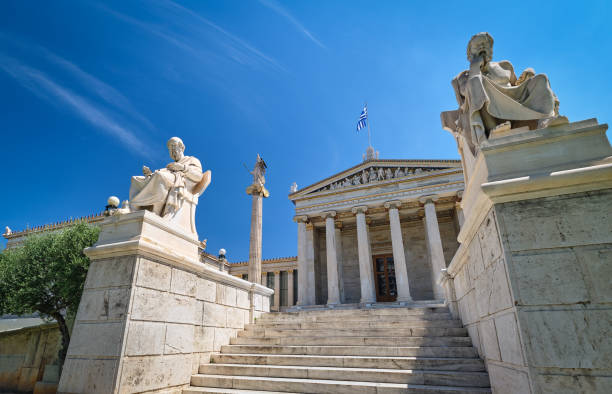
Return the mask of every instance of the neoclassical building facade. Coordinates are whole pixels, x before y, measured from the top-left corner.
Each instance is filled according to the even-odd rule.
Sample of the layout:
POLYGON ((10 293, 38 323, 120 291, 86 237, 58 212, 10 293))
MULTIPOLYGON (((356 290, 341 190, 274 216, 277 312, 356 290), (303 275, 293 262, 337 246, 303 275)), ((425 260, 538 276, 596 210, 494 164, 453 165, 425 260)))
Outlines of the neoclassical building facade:
POLYGON ((289 195, 289 199, 295 204, 295 221, 298 227, 298 247, 297 270, 293 275, 297 277, 297 306, 304 307, 316 305, 367 304, 378 302, 406 302, 444 298, 442 289, 438 284, 440 272, 450 261, 458 247, 457 236, 463 220, 459 205, 464 185, 461 162, 456 160, 378 160, 370 148, 364 161, 353 167, 324 179, 289 195))

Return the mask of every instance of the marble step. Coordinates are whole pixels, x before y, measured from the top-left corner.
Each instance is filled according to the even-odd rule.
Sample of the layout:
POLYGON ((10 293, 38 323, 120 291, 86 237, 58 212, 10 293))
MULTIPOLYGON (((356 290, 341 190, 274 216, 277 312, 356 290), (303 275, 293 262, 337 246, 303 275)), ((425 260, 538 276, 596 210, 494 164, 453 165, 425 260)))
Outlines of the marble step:
POLYGON ((213 393, 218 394, 300 394, 298 393, 283 392, 269 391, 251 390, 231 389, 220 388, 206 387, 200 387, 192 386, 181 391, 184 394, 213 393))
POLYGON ((449 313, 448 307, 441 306, 439 307, 409 307, 387 308, 381 308, 377 309, 373 308, 361 309, 329 309, 285 312, 274 312, 268 313, 262 316, 261 319, 271 319, 289 317, 308 317, 331 316, 337 317, 346 316, 356 317, 359 316, 374 316, 393 315, 397 316, 414 315, 419 315, 435 313, 449 313))
POLYGON ((280 323, 276 322, 257 322, 254 324, 246 324, 244 328, 248 330, 259 328, 288 329, 349 329, 357 327, 362 328, 401 328, 424 327, 462 327, 461 320, 425 320, 403 321, 381 321, 373 320, 351 321, 343 321, 318 322, 284 322, 280 323))
POLYGON ((226 354, 271 354, 294 355, 316 355, 339 356, 385 356, 392 357, 396 356, 403 357, 451 357, 455 358, 466 357, 476 357, 477 353, 473 347, 414 347, 382 346, 278 346, 256 345, 226 345, 221 347, 221 353, 226 354))
POLYGON ((486 393, 491 391, 486 388, 419 385, 388 383, 360 382, 351 381, 284 378, 224 375, 210 375, 199 374, 191 376, 191 386, 197 386, 240 389, 254 390, 252 389, 277 391, 311 393, 339 393, 388 394, 411 393, 463 394, 474 393, 486 393))
MULTIPOLYGON (((256 319, 257 323, 262 323, 266 324, 273 323, 280 323, 289 322, 293 323, 302 322, 326 322, 349 321, 360 321, 369 320, 370 316, 364 315, 340 315, 342 316, 334 315, 312 316, 311 315, 295 316, 287 316, 282 313, 281 314, 273 313, 267 313, 256 319)), ((399 314, 381 315, 375 316, 375 320, 380 321, 411 321, 434 320, 453 320, 451 313, 437 313, 411 314, 399 314)))
POLYGON ((401 337, 397 336, 393 337, 384 337, 366 336, 360 337, 356 336, 352 337, 343 336, 311 337, 307 336, 287 337, 272 337, 268 338, 244 337, 241 336, 230 339, 230 344, 235 345, 323 345, 350 346, 452 346, 471 346, 472 344, 470 337, 423 337, 409 336, 401 337))
POLYGON ((483 361, 478 358, 454 358, 402 357, 367 356, 336 356, 292 355, 248 354, 212 354, 210 363, 221 364, 246 364, 269 365, 304 366, 327 367, 362 368, 402 369, 419 370, 434 370, 476 372, 481 372, 485 370, 483 361))
POLYGON ((461 327, 447 328, 434 327, 390 328, 385 329, 381 328, 363 328, 359 327, 339 329, 334 329, 331 333, 329 329, 280 329, 260 327, 255 327, 248 330, 238 332, 237 336, 250 337, 285 337, 314 336, 325 337, 332 333, 336 336, 387 336, 391 337, 404 336, 467 336, 467 330, 461 327))
POLYGON ((254 376, 290 378, 334 380, 359 381, 387 383, 400 383, 428 385, 474 387, 490 387, 488 373, 482 372, 440 371, 433 370, 427 371, 415 370, 382 369, 360 368, 342 368, 320 367, 249 365, 223 364, 206 364, 199 367, 199 374, 221 375, 254 376))

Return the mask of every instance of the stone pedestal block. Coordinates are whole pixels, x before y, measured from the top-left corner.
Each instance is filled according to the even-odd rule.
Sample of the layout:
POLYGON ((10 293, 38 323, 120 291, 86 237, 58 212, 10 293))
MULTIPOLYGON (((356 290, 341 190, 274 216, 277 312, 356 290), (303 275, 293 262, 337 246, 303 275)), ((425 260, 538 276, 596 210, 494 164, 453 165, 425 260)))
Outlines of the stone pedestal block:
POLYGON ((466 218, 459 235, 461 245, 448 268, 448 275, 442 278, 449 301, 456 304, 458 312, 475 345, 486 360, 493 390, 500 393, 609 392, 612 379, 612 343, 608 332, 612 321, 612 287, 610 283, 612 255, 612 150, 605 134, 608 125, 599 125, 594 119, 537 130, 511 130, 502 137, 490 138, 481 148, 467 183, 462 203, 466 218))
POLYGON ((248 323, 252 323, 256 315, 269 310, 269 299, 273 291, 214 269, 198 261, 198 240, 149 211, 139 211, 123 215, 110 217, 103 222, 99 242, 84 251, 92 260, 87 276, 58 390, 62 393, 128 393, 167 390, 179 390, 189 384, 190 378, 201 362, 207 362, 211 353, 216 351, 248 323))

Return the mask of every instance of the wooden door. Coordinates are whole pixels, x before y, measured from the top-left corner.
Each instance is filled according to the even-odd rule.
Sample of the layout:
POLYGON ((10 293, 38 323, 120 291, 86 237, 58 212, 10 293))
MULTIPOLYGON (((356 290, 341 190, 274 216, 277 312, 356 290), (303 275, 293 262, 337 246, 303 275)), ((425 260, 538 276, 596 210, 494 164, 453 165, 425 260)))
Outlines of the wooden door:
POLYGON ((397 296, 397 291, 393 255, 389 254, 390 255, 376 255, 372 256, 373 260, 374 276, 376 290, 377 302, 391 302, 396 300, 397 296))

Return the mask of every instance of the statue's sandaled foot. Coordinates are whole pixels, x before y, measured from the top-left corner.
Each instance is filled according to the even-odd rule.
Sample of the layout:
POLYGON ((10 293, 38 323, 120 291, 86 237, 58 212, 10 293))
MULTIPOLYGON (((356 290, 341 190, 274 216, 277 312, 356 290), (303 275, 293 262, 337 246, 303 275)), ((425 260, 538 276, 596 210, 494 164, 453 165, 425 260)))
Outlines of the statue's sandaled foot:
POLYGON ((557 126, 569 123, 568 117, 559 115, 549 118, 543 119, 539 121, 538 126, 539 129, 544 128, 550 127, 557 126))

